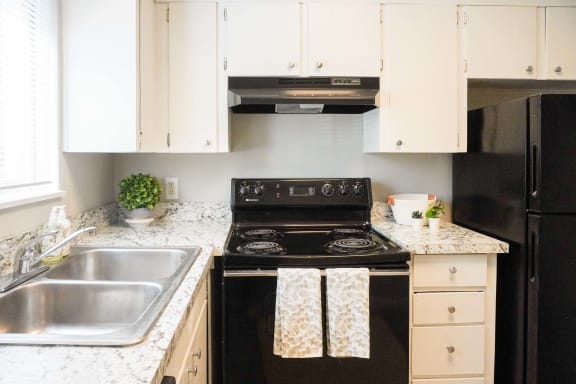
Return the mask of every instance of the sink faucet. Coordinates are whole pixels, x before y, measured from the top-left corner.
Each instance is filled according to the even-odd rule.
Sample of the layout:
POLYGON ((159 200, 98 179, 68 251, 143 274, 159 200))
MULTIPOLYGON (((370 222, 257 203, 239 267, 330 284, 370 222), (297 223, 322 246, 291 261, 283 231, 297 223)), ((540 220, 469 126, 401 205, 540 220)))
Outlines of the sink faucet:
MULTIPOLYGON (((48 249, 43 252, 38 256, 36 256, 34 251, 30 253, 28 246, 25 252, 18 257, 18 269, 21 274, 30 273, 33 267, 39 262, 43 259, 62 247, 83 233, 93 231, 97 228, 92 226, 79 229, 57 243, 48 249)), ((33 245, 46 236, 42 236, 41 238, 33 241, 33 245)))
POLYGON ((81 234, 87 232, 93 231, 97 228, 92 226, 79 229, 63 239, 48 249, 41 253, 37 250, 39 244, 44 237, 56 235, 57 231, 50 231, 36 238, 22 247, 17 251, 15 259, 17 266, 12 274, 6 277, 0 277, 0 293, 5 292, 27 281, 49 269, 47 265, 35 267, 40 261, 77 237, 81 234))

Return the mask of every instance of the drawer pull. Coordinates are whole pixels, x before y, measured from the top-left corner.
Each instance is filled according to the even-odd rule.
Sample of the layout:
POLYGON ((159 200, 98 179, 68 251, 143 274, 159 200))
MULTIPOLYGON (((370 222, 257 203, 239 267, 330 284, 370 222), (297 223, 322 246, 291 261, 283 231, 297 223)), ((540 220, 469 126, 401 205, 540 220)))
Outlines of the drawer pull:
POLYGON ((457 272, 457 268, 455 266, 451 266, 449 269, 449 271, 451 274, 455 274, 457 272))
POLYGON ((188 369, 188 373, 190 373, 194 376, 197 376, 198 372, 198 367, 196 366, 192 368, 190 368, 188 369))
POLYGON ((456 309, 454 306, 449 306, 448 308, 448 312, 452 314, 455 313, 456 309))
POLYGON ((202 357, 202 352, 200 348, 198 351, 193 353, 193 357, 194 357, 200 360, 202 357))
POLYGON ((455 347, 453 346, 447 346, 447 351, 451 354, 455 352, 455 347))

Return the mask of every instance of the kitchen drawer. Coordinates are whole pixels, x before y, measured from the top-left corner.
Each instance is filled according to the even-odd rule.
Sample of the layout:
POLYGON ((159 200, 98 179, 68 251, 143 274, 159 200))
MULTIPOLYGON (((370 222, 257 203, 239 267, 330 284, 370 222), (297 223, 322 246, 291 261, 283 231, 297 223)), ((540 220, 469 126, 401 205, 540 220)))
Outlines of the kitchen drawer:
POLYGON ((485 287, 487 283, 487 256, 483 254, 464 255, 459 254, 457 255, 414 255, 413 260, 413 286, 415 289, 420 288, 432 288, 477 287, 485 287))
POLYGON ((484 307, 484 292, 452 292, 438 293, 415 293, 413 297, 413 325, 428 325, 478 323, 483 323, 485 310, 484 307))
POLYGON ((422 379, 412 380, 412 384, 485 384, 484 378, 459 378, 455 379, 445 378, 439 379, 422 379))
POLYGON ((485 326, 448 326, 444 327, 416 327, 412 329, 412 378, 425 378, 474 375, 480 376, 484 375, 485 357, 485 326))

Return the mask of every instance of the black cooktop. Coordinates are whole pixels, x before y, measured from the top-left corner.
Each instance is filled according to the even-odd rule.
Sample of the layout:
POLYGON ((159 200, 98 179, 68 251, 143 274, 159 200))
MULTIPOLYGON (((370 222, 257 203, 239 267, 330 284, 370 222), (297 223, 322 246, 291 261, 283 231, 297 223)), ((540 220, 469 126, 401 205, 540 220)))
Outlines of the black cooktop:
POLYGON ((409 260, 409 253, 405 251, 375 231, 368 225, 360 226, 272 226, 233 226, 229 234, 224 253, 224 265, 228 267, 267 267, 290 266, 329 266, 333 265, 376 266, 399 264, 405 267, 405 261, 409 260))

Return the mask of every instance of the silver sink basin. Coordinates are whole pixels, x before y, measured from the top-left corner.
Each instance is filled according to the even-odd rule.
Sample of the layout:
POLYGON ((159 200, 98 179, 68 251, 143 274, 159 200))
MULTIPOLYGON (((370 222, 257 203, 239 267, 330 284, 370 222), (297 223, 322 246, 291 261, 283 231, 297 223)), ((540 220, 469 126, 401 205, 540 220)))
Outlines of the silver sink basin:
POLYGON ((105 345, 112 346, 133 344, 142 341, 196 259, 200 251, 197 247, 172 249, 100 248, 76 247, 67 261, 49 272, 46 276, 41 276, 7 293, 0 295, 0 344, 57 344, 80 345, 105 345))
POLYGON ((198 252, 191 252, 187 249, 125 248, 86 248, 78 247, 73 249, 71 257, 63 264, 48 272, 47 278, 55 279, 126 281, 155 281, 170 278, 176 274, 182 268, 188 269, 197 257, 198 252))

